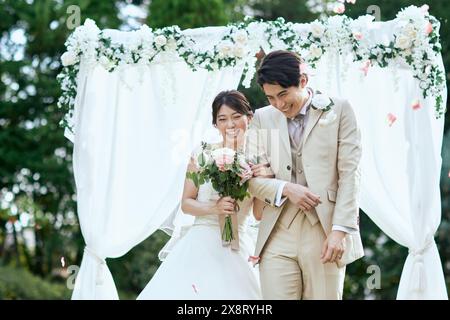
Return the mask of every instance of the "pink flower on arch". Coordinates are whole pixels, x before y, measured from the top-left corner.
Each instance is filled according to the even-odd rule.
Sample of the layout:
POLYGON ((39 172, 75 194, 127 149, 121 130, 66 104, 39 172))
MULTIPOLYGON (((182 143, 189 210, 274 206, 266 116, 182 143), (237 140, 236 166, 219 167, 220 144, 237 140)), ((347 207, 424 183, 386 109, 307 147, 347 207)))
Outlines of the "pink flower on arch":
POLYGON ((333 11, 338 14, 343 14, 345 11, 345 4, 343 3, 340 3, 336 4, 333 11))
POLYGON ((354 38, 359 41, 363 39, 363 34, 360 32, 354 32, 353 35, 354 38))
POLYGON ((303 63, 300 64, 300 73, 303 74, 307 73, 308 69, 308 65, 307 64, 303 62, 303 63))
POLYGON ((425 31, 428 36, 430 33, 432 33, 433 29, 433 27, 431 23, 429 22, 428 22, 425 28, 425 31))
POLYGON ((367 60, 363 65, 361 68, 361 71, 363 71, 364 75, 367 76, 369 69, 371 65, 371 61, 369 60, 367 60))

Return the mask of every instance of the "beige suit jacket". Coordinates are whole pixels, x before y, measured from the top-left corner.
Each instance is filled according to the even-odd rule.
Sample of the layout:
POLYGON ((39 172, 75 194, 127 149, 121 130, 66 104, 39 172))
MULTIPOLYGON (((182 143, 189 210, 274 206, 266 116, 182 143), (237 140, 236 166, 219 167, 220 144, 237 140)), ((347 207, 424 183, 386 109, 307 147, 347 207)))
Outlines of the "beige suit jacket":
MULTIPOLYGON (((333 122, 326 124, 320 124, 318 120, 326 118, 327 112, 311 108, 307 125, 303 134, 302 161, 308 188, 314 193, 319 195, 322 202, 315 208, 326 236, 330 233, 333 225, 347 226, 358 231, 345 236, 345 252, 338 265, 342 266, 352 262, 362 257, 364 253, 359 231, 359 206, 358 202, 360 178, 361 139, 354 112, 348 101, 337 98, 331 98, 335 104, 331 107, 337 117, 333 122)), ((249 157, 259 156, 259 162, 268 161, 275 174, 275 179, 257 178, 250 179, 250 193, 267 204, 264 208, 259 230, 255 253, 255 256, 260 256, 266 242, 282 211, 285 210, 283 217, 289 217, 296 214, 300 209, 287 199, 280 208, 274 205, 277 191, 281 181, 291 181, 292 157, 288 129, 287 119, 282 113, 272 106, 267 106, 256 111, 249 130, 246 149, 249 157)))

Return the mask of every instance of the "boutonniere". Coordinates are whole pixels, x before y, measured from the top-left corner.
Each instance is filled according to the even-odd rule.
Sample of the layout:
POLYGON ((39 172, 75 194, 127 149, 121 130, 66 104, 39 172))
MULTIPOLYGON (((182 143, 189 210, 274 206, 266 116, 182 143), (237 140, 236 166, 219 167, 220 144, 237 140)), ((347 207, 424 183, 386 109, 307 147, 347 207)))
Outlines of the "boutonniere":
POLYGON ((320 110, 324 112, 331 110, 331 108, 334 104, 334 102, 326 95, 319 92, 317 92, 313 97, 311 102, 311 106, 313 109, 320 110))
POLYGON ((328 125, 334 121, 336 120, 337 116, 335 112, 331 108, 334 104, 333 100, 326 95, 319 92, 317 92, 313 97, 311 104, 312 109, 320 110, 327 113, 325 117, 325 118, 319 120, 319 124, 320 126, 324 126, 328 125))

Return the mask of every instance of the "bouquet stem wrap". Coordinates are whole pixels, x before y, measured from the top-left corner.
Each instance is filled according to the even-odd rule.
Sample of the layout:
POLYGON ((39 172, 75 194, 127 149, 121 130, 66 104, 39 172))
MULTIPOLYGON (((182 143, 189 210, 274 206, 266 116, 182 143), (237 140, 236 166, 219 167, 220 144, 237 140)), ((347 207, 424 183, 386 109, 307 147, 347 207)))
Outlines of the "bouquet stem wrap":
POLYGON ((235 206, 235 214, 229 215, 219 215, 219 226, 220 226, 222 242, 223 246, 227 246, 230 245, 232 250, 239 250, 239 240, 238 225, 237 212, 238 210, 235 206))

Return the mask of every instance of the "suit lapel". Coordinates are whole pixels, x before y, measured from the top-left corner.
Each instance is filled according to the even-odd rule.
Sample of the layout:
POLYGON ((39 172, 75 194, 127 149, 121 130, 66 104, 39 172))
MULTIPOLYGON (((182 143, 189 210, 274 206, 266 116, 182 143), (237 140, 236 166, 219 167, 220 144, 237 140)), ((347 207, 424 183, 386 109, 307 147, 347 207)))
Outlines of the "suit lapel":
MULTIPOLYGON (((302 148, 303 148, 306 141, 313 128, 314 128, 323 113, 323 111, 318 109, 314 109, 311 104, 311 106, 309 112, 309 117, 307 123, 307 125, 303 134, 302 144, 302 148)), ((313 93, 313 98, 315 94, 316 93, 313 93)))
POLYGON ((288 156, 290 157, 291 153, 290 149, 291 149, 290 145, 290 141, 288 127, 288 121, 286 117, 280 112, 278 112, 277 126, 275 127, 279 128, 282 148, 283 149, 282 151, 281 158, 288 156))

